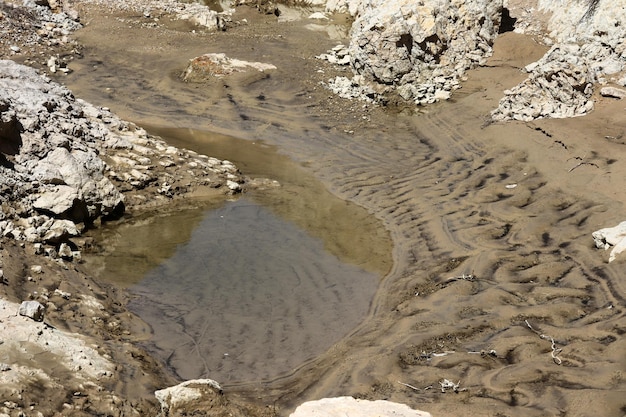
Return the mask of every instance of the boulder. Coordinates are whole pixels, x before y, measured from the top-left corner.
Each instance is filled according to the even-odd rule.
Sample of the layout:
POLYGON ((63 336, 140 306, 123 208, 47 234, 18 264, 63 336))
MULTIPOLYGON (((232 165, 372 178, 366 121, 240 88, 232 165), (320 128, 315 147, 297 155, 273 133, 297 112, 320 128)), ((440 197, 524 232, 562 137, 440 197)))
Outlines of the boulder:
POLYGON ((30 318, 36 321, 43 321, 45 311, 45 307, 37 301, 23 301, 19 308, 19 315, 25 316, 30 318))
POLYGON ((78 191, 71 187, 66 185, 56 185, 39 194, 38 198, 33 203, 33 207, 37 210, 59 216, 70 212, 78 199, 78 191))
POLYGON ((289 417, 341 417, 348 416, 371 417, 431 417, 431 413, 412 409, 408 405, 382 400, 372 401, 352 398, 354 397, 337 397, 335 398, 326 398, 319 400, 306 402, 296 408, 296 409, 289 417))
POLYGON ((357 15, 351 29, 349 51, 353 73, 362 77, 355 81, 359 84, 368 83, 372 89, 379 91, 384 95, 397 93, 403 99, 420 104, 430 103, 449 97, 449 92, 459 87, 459 79, 466 70, 483 63, 491 53, 491 47, 498 33, 503 7, 503 0, 425 0, 418 2, 407 0, 397 0, 391 1, 376 0, 369 2, 361 2, 356 6, 350 2, 330 2, 327 8, 347 9, 357 15))
MULTIPOLYGON (((226 401, 223 397, 221 386, 216 381, 209 379, 196 379, 186 381, 174 386, 155 391, 155 397, 160 403, 162 412, 166 415, 174 415, 177 413, 184 413, 183 410, 189 407, 195 408, 197 410, 200 404, 223 406, 226 401)), ((201 409, 210 409, 211 407, 201 409)))
POLYGON ((529 77, 524 81, 513 88, 505 91, 497 109, 492 112, 492 119, 497 121, 508 120, 519 120, 528 121, 540 118, 564 118, 584 115, 593 109, 594 105, 591 98, 596 77, 592 69, 584 59, 578 58, 583 48, 573 44, 568 45, 556 44, 540 60, 526 67, 529 77))
MULTIPOLYGON (((499 105, 491 114, 495 121, 514 120, 531 120, 539 118, 563 118, 584 115, 594 109, 592 98, 594 84, 607 82, 606 77, 617 77, 626 67, 626 49, 622 40, 626 37, 626 9, 620 2, 567 0, 560 2, 548 0, 538 0, 538 11, 550 13, 549 26, 549 41, 552 45, 551 49, 536 63, 526 68, 529 75, 527 79, 517 86, 506 92, 499 105)), ((534 19, 534 14, 529 14, 527 18, 534 19)))

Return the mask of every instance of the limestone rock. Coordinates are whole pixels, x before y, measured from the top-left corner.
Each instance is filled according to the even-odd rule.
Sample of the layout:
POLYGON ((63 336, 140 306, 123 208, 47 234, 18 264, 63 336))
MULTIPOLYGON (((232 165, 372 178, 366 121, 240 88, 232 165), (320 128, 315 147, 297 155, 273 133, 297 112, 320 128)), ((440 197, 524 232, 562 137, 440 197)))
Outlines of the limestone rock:
POLYGON ((376 0, 369 2, 360 2, 357 6, 350 2, 329 2, 328 9, 347 9, 357 15, 351 29, 349 51, 353 73, 362 77, 354 82, 361 85, 367 83, 375 90, 387 94, 397 94, 404 99, 419 104, 431 103, 448 97, 450 91, 459 88, 459 79, 465 71, 484 62, 491 53, 491 47, 497 35, 502 14, 503 2, 496 0, 426 0, 418 2, 407 0, 397 0, 391 1, 376 0))
POLYGON ((557 44, 551 48, 541 60, 526 67, 529 77, 524 81, 510 90, 505 91, 497 109, 492 112, 492 119, 497 120, 519 120, 528 121, 539 118, 564 118, 584 115, 593 109, 593 102, 591 98, 593 91, 593 84, 596 79, 593 71, 585 60, 577 58, 581 53, 582 48, 577 45, 567 45, 557 44))
POLYGON ((20 304, 19 310, 19 314, 30 318, 36 321, 43 321, 45 309, 43 305, 36 301, 25 301, 20 304))
POLYGON ((74 206, 75 202, 78 198, 78 193, 74 188, 64 185, 57 185, 41 193, 38 198, 33 204, 34 209, 52 213, 55 215, 61 215, 69 211, 74 206))
POLYGON ((626 90, 617 88, 615 87, 604 87, 600 90, 600 94, 604 97, 608 97, 620 99, 626 98, 626 90))
POLYGON ((612 262, 618 254, 626 250, 626 220, 614 227, 604 228, 594 232, 592 234, 595 244, 597 248, 606 249, 613 247, 613 249, 610 254, 608 262, 612 262))
POLYGON ((206 404, 217 403, 221 405, 225 400, 222 395, 222 390, 220 386, 216 381, 209 379, 198 379, 186 381, 175 386, 169 387, 155 392, 155 396, 161 406, 161 410, 167 415, 173 415, 191 405, 202 403, 206 404))
POLYGON ((348 416, 371 417, 431 417, 431 414, 426 412, 412 409, 406 405, 383 400, 373 401, 357 399, 350 397, 337 397, 335 398, 326 398, 315 401, 306 402, 296 408, 296 409, 289 417, 339 417, 348 416))
POLYGON ((258 62, 251 62, 234 59, 228 57, 222 53, 210 53, 191 59, 187 67, 182 75, 182 79, 187 82, 201 82, 213 77, 221 77, 229 75, 236 72, 243 72, 251 70, 255 70, 261 72, 276 69, 275 65, 258 62))
MULTIPOLYGON (((548 117, 557 118, 578 116, 586 114, 594 108, 592 98, 594 84, 605 83, 608 77, 618 77, 626 67, 626 47, 623 40, 626 36, 626 9, 621 2, 564 0, 560 2, 548 0, 538 0, 538 10, 552 14, 549 20, 549 41, 554 45, 538 62, 527 68, 529 78, 507 92, 492 115, 493 120, 529 120, 548 117)), ((531 13, 528 18, 534 18, 531 13)))

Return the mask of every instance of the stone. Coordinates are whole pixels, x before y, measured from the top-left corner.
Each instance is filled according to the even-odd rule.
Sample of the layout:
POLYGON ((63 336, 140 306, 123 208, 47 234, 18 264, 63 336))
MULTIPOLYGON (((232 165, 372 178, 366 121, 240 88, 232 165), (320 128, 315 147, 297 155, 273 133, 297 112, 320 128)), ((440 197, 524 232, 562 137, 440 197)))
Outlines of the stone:
POLYGON ((626 90, 621 89, 614 87, 604 87, 600 90, 600 94, 604 97, 608 97, 620 99, 626 98, 626 90))
POLYGON ((38 198, 34 202, 32 207, 45 213, 50 213, 58 216, 63 214, 69 212, 72 207, 74 207, 75 201, 78 200, 78 191, 72 187, 65 185, 59 185, 52 187, 40 194, 38 198))
POLYGON ((222 388, 216 381, 209 379, 196 379, 186 381, 174 386, 155 391, 155 396, 160 404, 162 412, 166 415, 170 414, 173 415, 179 409, 183 409, 187 406, 203 402, 212 402, 217 398, 222 397, 222 388))
POLYGON ((491 47, 498 33, 503 7, 503 0, 425 0, 418 2, 407 0, 397 0, 391 1, 375 0, 367 2, 329 2, 326 9, 347 10, 356 16, 350 32, 350 65, 354 74, 362 76, 354 82, 360 85, 367 84, 382 97, 395 93, 397 89, 402 89, 401 98, 421 105, 448 98, 449 92, 459 87, 458 78, 467 70, 483 63, 492 51, 491 47))
POLYGON ((348 416, 371 417, 431 417, 431 413, 412 409, 408 405, 382 400, 372 401, 352 398, 354 397, 336 397, 334 398, 324 398, 319 400, 306 402, 297 407, 290 417, 341 417, 348 416))
POLYGON ((47 228, 43 234, 41 241, 48 243, 54 243, 64 241, 73 236, 77 236, 81 233, 75 223, 70 220, 56 219, 43 225, 42 228, 47 228))
POLYGON ((605 228, 593 232, 592 234, 596 247, 605 250, 613 247, 608 260, 609 263, 616 259, 617 255, 625 250, 626 250, 626 220, 613 227, 605 228))
POLYGON ((181 77, 185 82, 202 82, 214 77, 223 77, 238 72, 244 72, 254 70, 261 72, 276 69, 275 65, 258 62, 251 62, 228 58, 224 53, 210 53, 191 59, 181 77))
POLYGON ((64 243, 61 243, 58 250, 58 256, 65 260, 72 260, 73 258, 73 252, 71 248, 68 244, 64 243))
MULTIPOLYGON (((549 0, 538 0, 538 11, 551 14, 548 24, 549 32, 547 43, 553 44, 551 49, 537 62, 526 67, 528 78, 505 94, 498 106, 491 114, 493 120, 499 121, 510 120, 521 120, 528 121, 539 118, 560 118, 580 116, 589 113, 594 107, 592 96, 594 85, 605 82, 604 77, 620 73, 626 68, 626 49, 623 44, 623 40, 626 36, 626 28, 622 23, 626 18, 626 10, 620 2, 600 1, 583 1, 567 0, 559 3, 549 0)), ((525 14, 525 19, 535 19, 534 13, 525 14)), ((519 21, 520 27, 527 26, 525 22, 519 21)))
POLYGON ((36 321, 43 321, 44 316, 45 308, 42 304, 36 301, 23 301, 19 308, 19 315, 25 316, 30 318, 36 321))

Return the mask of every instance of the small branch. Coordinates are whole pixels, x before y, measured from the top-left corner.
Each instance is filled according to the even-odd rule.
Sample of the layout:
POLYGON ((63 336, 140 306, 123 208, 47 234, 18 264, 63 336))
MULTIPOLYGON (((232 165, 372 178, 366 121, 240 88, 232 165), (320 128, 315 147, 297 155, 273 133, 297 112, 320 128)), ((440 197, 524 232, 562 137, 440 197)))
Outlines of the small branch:
POLYGON ((568 173, 583 165, 588 165, 593 166, 597 168, 599 168, 600 167, 596 164, 591 162, 587 162, 583 160, 586 158, 586 155, 582 157, 583 158, 579 157, 570 158, 567 160, 571 159, 575 159, 579 161, 578 164, 577 164, 568 170, 568 173))
POLYGON ((560 359, 558 355, 562 350, 556 346, 556 343, 552 337, 547 335, 543 334, 532 327, 528 321, 529 320, 524 320, 529 329, 538 335, 541 339, 550 340, 551 342, 551 350, 552 348, 551 356, 555 364, 560 365, 562 364, 562 360, 560 359))
POLYGON ((412 385, 398 381, 396 381, 400 384, 407 387, 412 389, 416 391, 420 391, 420 389, 412 385))

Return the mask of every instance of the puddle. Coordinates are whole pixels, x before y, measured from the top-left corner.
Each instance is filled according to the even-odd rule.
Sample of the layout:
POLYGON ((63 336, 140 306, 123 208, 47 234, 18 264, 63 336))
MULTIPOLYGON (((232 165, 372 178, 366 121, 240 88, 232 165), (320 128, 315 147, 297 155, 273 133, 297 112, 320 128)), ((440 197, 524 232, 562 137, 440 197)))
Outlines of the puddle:
POLYGON ((166 129, 147 126, 147 130, 163 137, 171 144, 233 161, 247 174, 279 180, 282 187, 245 194, 238 199, 198 209, 134 219, 103 232, 108 249, 105 257, 88 259, 101 278, 127 288, 133 297, 129 307, 152 327, 154 334, 146 346, 182 379, 211 378, 224 383, 269 380, 288 374, 308 360, 322 353, 360 324, 367 314, 379 282, 391 266, 391 242, 381 224, 363 209, 334 197, 310 175, 270 146, 217 134, 186 129, 166 129))

